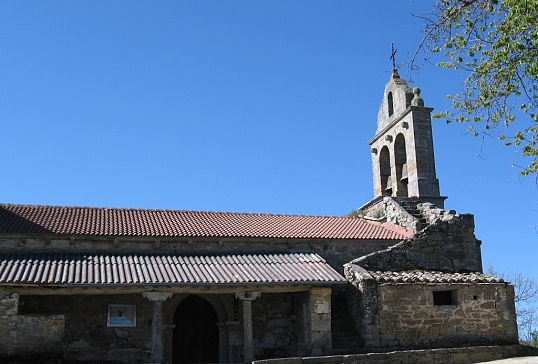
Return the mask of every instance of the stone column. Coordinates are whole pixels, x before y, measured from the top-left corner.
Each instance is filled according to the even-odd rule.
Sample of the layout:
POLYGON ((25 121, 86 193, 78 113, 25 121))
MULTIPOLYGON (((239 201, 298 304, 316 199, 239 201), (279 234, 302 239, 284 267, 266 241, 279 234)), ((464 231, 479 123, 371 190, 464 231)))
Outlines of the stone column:
POLYGON ((331 288, 312 288, 310 291, 310 301, 311 345, 311 355, 314 356, 327 355, 332 348, 331 317, 331 288))
POLYGON ((244 346, 244 362, 249 363, 254 360, 253 339, 252 312, 252 302, 261 295, 261 292, 239 292, 235 294, 235 298, 242 300, 243 318, 244 346))
POLYGON ((164 301, 172 296, 172 293, 168 292, 145 292, 141 294, 146 298, 153 302, 152 330, 152 353, 151 358, 153 363, 163 363, 163 334, 162 311, 162 305, 164 301))

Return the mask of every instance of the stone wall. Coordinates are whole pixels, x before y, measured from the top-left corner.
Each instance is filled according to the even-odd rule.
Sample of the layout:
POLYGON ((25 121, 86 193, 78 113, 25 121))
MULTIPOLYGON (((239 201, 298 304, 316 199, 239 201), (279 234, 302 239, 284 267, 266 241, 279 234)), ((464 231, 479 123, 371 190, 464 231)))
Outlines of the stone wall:
POLYGON ((448 272, 482 272, 482 266, 480 246, 481 242, 474 237, 474 217, 470 214, 446 214, 443 219, 438 219, 412 237, 387 249, 372 253, 354 260, 350 263, 363 267, 368 270, 377 271, 430 270, 448 272))
POLYGON ((432 224, 439 220, 443 221, 452 219, 456 212, 453 210, 447 210, 436 206, 435 204, 427 200, 431 200, 439 204, 440 199, 444 199, 444 197, 423 197, 419 199, 415 197, 408 197, 404 198, 400 197, 378 196, 361 207, 359 210, 363 212, 367 218, 375 218, 379 221, 383 221, 400 226, 406 230, 411 231, 416 233, 427 225, 432 224), (408 209, 414 210, 415 215, 411 214, 408 209))
POLYGON ((332 347, 331 324, 331 288, 314 288, 309 292, 274 294, 265 293, 253 302, 253 329, 255 357, 260 358, 271 358, 295 356, 299 353, 315 355, 323 355, 331 352, 332 347))
MULTIPOLYGON (((69 296, 20 296, 20 317, 34 317, 39 318, 60 316, 65 318, 65 328, 62 333, 61 344, 62 351, 60 357, 64 357, 69 360, 116 360, 122 362, 148 361, 151 353, 151 327, 152 307, 151 302, 140 295, 69 296), (107 327, 107 320, 108 304, 136 304, 136 327, 107 327)), ((32 327, 27 323, 20 326, 21 330, 26 333, 32 331, 32 327)), ((51 330, 45 324, 42 329, 51 330)), ((23 351, 18 353, 24 355, 23 351)))
POLYGON ((380 347, 379 327, 380 322, 379 311, 379 304, 378 285, 372 281, 352 282, 358 290, 349 292, 348 300, 355 322, 356 327, 362 340, 357 346, 371 348, 376 348, 380 347))
MULTIPOLYGON (((282 294, 266 294, 264 293, 252 303, 253 313, 253 333, 255 357, 262 358, 270 358, 292 356, 295 351, 297 346, 300 348, 305 347, 304 336, 297 324, 298 319, 297 314, 299 303, 295 294, 286 293, 282 294)), ((242 337, 239 341, 242 348, 242 337)), ((241 329, 242 325, 237 328, 241 329)))
POLYGON ((327 364, 331 363, 340 364, 415 364, 419 363, 424 364, 437 364, 441 363, 462 364, 468 364, 496 360, 518 356, 533 355, 538 355, 538 350, 526 346, 518 345, 510 345, 506 346, 481 346, 461 348, 440 349, 426 350, 414 350, 379 353, 314 357, 300 357, 281 359, 260 360, 252 362, 255 364, 327 364))
POLYGON ((401 284, 397 285, 385 284, 378 287, 379 301, 379 343, 381 347, 394 348, 427 348, 454 347, 470 345, 512 344, 518 342, 517 329, 515 321, 515 309, 513 303, 513 286, 506 284, 448 285, 419 285, 401 284), (433 291, 441 291, 450 293, 454 302, 450 305, 434 305, 433 291))
POLYGON ((384 197, 382 200, 383 209, 384 209, 387 222, 400 226, 407 230, 415 232, 419 231, 422 226, 419 220, 415 217, 410 214, 399 204, 393 199, 389 197, 384 197))
POLYGON ((429 202, 426 202, 417 204, 417 208, 421 213, 421 214, 429 224, 433 223, 438 220, 445 221, 451 221, 457 213, 453 210, 448 210, 440 208, 429 202))
POLYGON ((0 298, 0 357, 11 357, 15 355, 34 356, 38 356, 42 358, 51 357, 55 357, 63 355, 63 343, 65 319, 63 315, 59 314, 45 315, 18 315, 18 310, 20 302, 18 293, 13 293, 0 298))
POLYGON ((387 283, 379 282, 374 279, 358 279, 369 274, 360 267, 354 266, 354 271, 348 271, 347 277, 357 289, 350 297, 357 328, 363 340, 365 348, 399 349, 447 347, 474 345, 507 344, 518 342, 513 286, 502 281, 487 283, 472 282, 468 283, 387 283))

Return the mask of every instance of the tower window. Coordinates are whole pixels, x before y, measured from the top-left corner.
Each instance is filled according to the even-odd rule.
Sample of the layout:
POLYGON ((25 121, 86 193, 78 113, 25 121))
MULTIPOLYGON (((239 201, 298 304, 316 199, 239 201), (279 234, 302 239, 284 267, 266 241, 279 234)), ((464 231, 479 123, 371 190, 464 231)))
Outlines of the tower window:
POLYGON ((392 92, 389 92, 387 97, 388 105, 388 113, 389 117, 393 115, 394 111, 393 104, 393 97, 392 92))

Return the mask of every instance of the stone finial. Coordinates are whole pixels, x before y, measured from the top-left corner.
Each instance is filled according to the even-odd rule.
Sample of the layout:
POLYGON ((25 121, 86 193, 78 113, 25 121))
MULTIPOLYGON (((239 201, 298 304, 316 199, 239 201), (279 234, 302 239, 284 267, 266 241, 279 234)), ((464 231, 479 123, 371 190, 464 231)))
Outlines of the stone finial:
POLYGON ((413 89, 414 97, 411 102, 411 105, 414 106, 424 106, 424 100, 420 97, 420 93, 421 91, 419 87, 413 89))

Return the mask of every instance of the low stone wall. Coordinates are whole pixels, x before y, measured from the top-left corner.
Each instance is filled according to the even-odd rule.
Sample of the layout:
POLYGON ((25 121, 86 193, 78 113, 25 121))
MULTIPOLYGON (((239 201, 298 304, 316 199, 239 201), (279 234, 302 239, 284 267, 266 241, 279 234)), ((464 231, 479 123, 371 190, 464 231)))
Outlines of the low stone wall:
POLYGON ((424 350, 414 350, 379 353, 314 357, 290 358, 262 360, 254 361, 253 364, 300 364, 304 363, 317 364, 335 363, 342 364, 391 364, 395 363, 404 364, 437 364, 441 363, 462 364, 468 364, 501 359, 519 356, 534 355, 538 355, 538 350, 527 346, 519 345, 509 345, 507 346, 486 346, 459 348, 438 349, 424 350))

